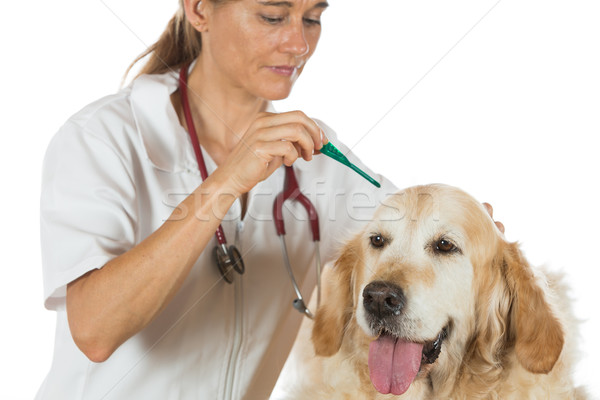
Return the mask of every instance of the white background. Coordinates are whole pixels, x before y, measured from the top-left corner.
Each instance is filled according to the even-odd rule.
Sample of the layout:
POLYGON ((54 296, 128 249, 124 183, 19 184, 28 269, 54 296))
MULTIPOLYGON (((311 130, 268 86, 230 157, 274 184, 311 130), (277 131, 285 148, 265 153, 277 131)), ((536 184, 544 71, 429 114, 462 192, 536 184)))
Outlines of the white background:
MULTIPOLYGON (((581 360, 575 376, 578 383, 586 383, 596 398, 600 393, 596 364, 600 356, 596 337, 600 329, 599 247, 600 163, 598 139, 600 127, 600 5, 597 0, 371 0, 330 0, 331 6, 323 19, 323 36, 316 53, 297 84, 292 97, 276 107, 280 110, 300 109, 327 122, 354 151, 375 170, 383 173, 400 186, 440 181, 462 187, 482 201, 492 202, 510 240, 519 241, 531 262, 564 270, 571 286, 576 315, 581 319, 581 360)), ((54 314, 43 309, 39 246, 38 205, 42 156, 50 137, 71 114, 95 99, 118 90, 121 78, 130 61, 157 38, 176 8, 177 0, 102 0, 12 1, 0 5, 2 92, 2 142, 0 149, 3 278, 0 282, 2 326, 0 330, 0 399, 31 399, 48 370, 52 358, 54 314)))

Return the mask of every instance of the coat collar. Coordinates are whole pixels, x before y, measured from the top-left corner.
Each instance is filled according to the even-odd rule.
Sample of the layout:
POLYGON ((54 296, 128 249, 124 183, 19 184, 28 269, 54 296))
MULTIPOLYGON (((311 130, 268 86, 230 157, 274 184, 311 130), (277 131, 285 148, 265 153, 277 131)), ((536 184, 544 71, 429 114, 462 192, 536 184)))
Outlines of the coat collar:
POLYGON ((139 137, 148 159, 154 167, 167 172, 180 172, 186 168, 186 145, 189 141, 187 134, 180 124, 176 113, 171 104, 170 95, 178 89, 177 72, 169 72, 164 74, 142 75, 133 82, 131 92, 131 105, 136 124, 139 137))

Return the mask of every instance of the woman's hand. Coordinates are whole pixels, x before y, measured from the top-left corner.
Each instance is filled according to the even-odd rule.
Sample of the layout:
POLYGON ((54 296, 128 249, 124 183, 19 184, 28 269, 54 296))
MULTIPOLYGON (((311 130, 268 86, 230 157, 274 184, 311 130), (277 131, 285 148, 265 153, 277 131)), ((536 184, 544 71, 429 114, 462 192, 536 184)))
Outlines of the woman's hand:
MULTIPOLYGON (((492 219, 493 219, 493 208, 489 203, 485 203, 485 201, 483 204, 492 219)), ((500 222, 498 221, 494 221, 495 224, 501 233, 505 234, 505 229, 504 225, 500 222)))
POLYGON ((300 157, 308 161, 312 159, 313 154, 323 146, 322 130, 315 122, 300 111, 294 111, 278 114, 262 112, 250 126, 238 144, 232 151, 223 164, 210 176, 214 179, 218 179, 222 183, 237 197, 251 190, 255 185, 269 176, 283 164, 290 166, 300 157))

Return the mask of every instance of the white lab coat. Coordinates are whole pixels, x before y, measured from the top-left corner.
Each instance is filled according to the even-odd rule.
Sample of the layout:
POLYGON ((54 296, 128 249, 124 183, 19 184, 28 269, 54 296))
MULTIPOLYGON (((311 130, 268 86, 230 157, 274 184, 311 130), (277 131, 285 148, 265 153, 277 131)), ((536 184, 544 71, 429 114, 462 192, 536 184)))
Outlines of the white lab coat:
MULTIPOLYGON (((249 192, 247 213, 242 221, 239 200, 232 206, 222 224, 229 243, 235 243, 243 255, 247 271, 231 285, 222 280, 212 257, 215 239, 200 256, 180 290, 163 312, 142 331, 124 343, 103 363, 92 363, 75 346, 68 327, 65 303, 66 285, 88 271, 102 267, 105 263, 139 243, 161 225, 179 203, 202 182, 188 134, 181 126, 168 97, 177 87, 177 73, 161 75, 142 76, 126 89, 91 104, 68 120, 51 141, 44 162, 41 204, 41 228, 45 305, 57 313, 55 351, 51 368, 35 399, 209 399, 267 399, 290 350, 302 317, 291 305, 295 296, 283 265, 281 249, 272 218, 273 199, 283 188, 284 168, 280 169, 249 192)), ((360 227, 386 195, 395 191, 394 186, 380 176, 374 175, 383 185, 379 190, 341 164, 321 155, 310 162, 297 161, 294 166, 301 190, 315 205, 319 213, 321 236, 321 256, 324 261, 332 259, 338 242, 348 233, 360 227)), ((309 296, 315 284, 314 250, 305 211, 296 203, 286 204, 285 220, 287 248, 296 276, 305 296, 309 296)), ((326 134, 342 151, 348 152, 329 128, 321 124, 326 134)), ((209 174, 216 168, 214 161, 204 152, 209 174)), ((349 158, 368 170, 350 153, 349 158)))

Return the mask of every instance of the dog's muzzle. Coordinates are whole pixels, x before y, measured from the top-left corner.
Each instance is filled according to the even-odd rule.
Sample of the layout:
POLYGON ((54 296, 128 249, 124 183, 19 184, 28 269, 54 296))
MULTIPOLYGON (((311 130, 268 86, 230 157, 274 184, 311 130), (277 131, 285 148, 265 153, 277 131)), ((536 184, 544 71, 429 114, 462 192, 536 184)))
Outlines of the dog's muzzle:
POLYGON ((403 337, 399 322, 407 301, 402 288, 393 283, 384 281, 375 281, 368 284, 363 291, 363 305, 366 312, 365 316, 372 333, 378 337, 371 342, 369 350, 369 367, 371 380, 377 390, 384 395, 390 393, 399 395, 405 392, 416 377, 423 365, 434 363, 440 355, 443 341, 448 335, 448 324, 443 328, 433 340, 426 340, 414 342, 403 337))

